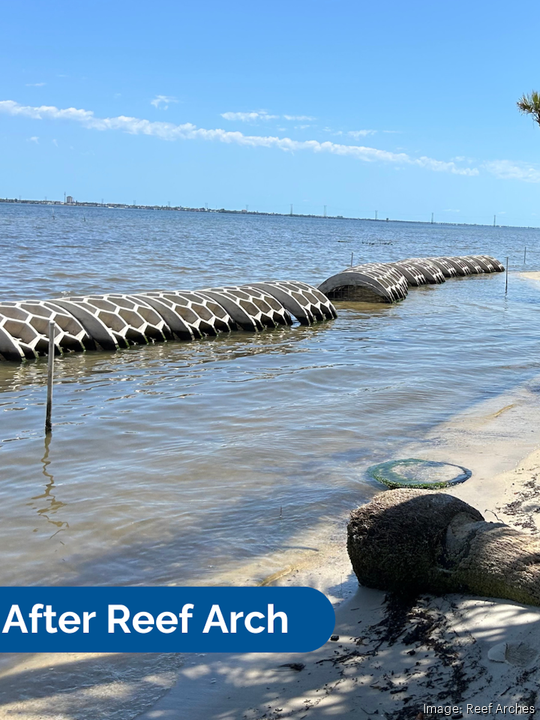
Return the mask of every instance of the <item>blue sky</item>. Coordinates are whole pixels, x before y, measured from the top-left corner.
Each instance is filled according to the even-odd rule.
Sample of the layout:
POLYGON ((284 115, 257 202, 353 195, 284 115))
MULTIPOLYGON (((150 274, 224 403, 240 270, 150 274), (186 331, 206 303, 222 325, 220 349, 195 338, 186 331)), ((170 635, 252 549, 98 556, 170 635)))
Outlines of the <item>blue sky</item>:
POLYGON ((62 199, 64 191, 78 199, 218 207, 283 212, 322 213, 369 217, 429 220, 432 212, 439 221, 492 223, 494 213, 499 223, 540 226, 540 127, 517 112, 516 101, 522 93, 540 88, 540 63, 535 35, 540 19, 540 4, 533 2, 423 2, 344 2, 290 1, 254 2, 107 2, 63 3, 53 2, 2 3, 0 34, 0 196, 62 199))

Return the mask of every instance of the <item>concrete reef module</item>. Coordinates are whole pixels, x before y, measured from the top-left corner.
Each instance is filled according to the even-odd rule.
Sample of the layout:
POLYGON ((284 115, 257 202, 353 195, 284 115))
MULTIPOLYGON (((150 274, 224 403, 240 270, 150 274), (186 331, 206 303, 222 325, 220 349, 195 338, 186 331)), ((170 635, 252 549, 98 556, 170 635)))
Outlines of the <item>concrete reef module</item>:
POLYGON ((350 267, 330 277, 317 288, 331 300, 349 300, 363 302, 382 302, 391 303, 403 299, 407 296, 409 287, 415 287, 426 284, 440 284, 452 277, 502 272, 506 269, 496 258, 485 255, 475 255, 473 256, 415 258, 387 263, 369 263, 350 267))
POLYGON ((269 328, 293 325, 293 315, 301 325, 308 325, 337 317, 336 310, 330 300, 316 288, 300 281, 268 281, 239 286, 232 286, 192 291, 164 291, 139 294, 112 294, 0 303, 0 360, 15 361, 36 358, 47 354, 49 345, 48 335, 50 321, 54 323, 55 354, 93 350, 114 350, 138 344, 145 344, 176 339, 188 341, 238 330, 257 332, 269 328))

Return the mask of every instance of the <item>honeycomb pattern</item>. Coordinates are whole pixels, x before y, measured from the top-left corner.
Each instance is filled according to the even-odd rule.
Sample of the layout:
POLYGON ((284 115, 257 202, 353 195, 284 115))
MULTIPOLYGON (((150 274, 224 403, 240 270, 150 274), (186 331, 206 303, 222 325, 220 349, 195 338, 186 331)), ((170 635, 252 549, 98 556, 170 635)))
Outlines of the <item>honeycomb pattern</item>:
POLYGON ((465 276, 470 275, 476 272, 473 265, 469 263, 462 257, 447 257, 446 259, 455 267, 458 276, 465 276))
POLYGON ((483 273, 499 272, 504 271, 504 266, 496 260, 487 256, 475 255, 473 256, 465 256, 463 259, 477 268, 476 272, 483 273))
POLYGON ((418 286, 428 284, 428 279, 426 275, 418 265, 412 261, 404 260, 392 264, 392 266, 402 273, 405 277, 409 286, 418 286))
POLYGON ((49 301, 26 301, 0 304, 0 359, 18 361, 47 354, 49 320, 55 323, 55 353, 96 349, 111 350, 172 339, 192 340, 240 329, 255 331, 294 324, 289 307, 294 305, 294 314, 305 324, 337 316, 335 309, 329 300, 315 288, 304 283, 293 281, 283 282, 276 281, 268 283, 207 289, 200 291, 156 291, 134 295, 112 294, 59 298, 49 301), (285 307, 279 300, 279 295, 286 299, 285 307))
POLYGON ((498 260, 490 256, 482 255, 472 256, 482 263, 489 269, 485 272, 504 272, 505 268, 498 260))
POLYGON ((49 322, 53 321, 55 325, 55 350, 57 354, 88 349, 95 349, 95 343, 77 320, 56 303, 47 301, 23 301, 21 302, 8 302, 0 304, 0 355, 9 360, 31 359, 48 353, 48 344, 49 322))
POLYGON ((180 291, 174 292, 152 292, 137 296, 153 307, 165 320, 175 336, 182 340, 190 340, 217 335, 224 332, 230 332, 237 329, 236 323, 223 307, 216 301, 205 296, 198 292, 180 291))
POLYGON ((276 327, 282 325, 292 325, 293 321, 289 312, 272 295, 257 287, 245 285, 219 288, 212 288, 199 291, 202 295, 214 300, 224 307, 238 326, 247 331, 258 331, 268 327, 276 327))
POLYGON ((329 278, 319 286, 319 290, 332 300, 343 299, 372 302, 392 302, 403 299, 408 295, 408 282, 403 273, 391 264, 371 263, 349 268, 329 278))
POLYGON ((88 296, 84 297, 59 299, 55 301, 76 317, 87 331, 105 349, 112 349, 111 344, 115 347, 125 348, 135 344, 143 344, 172 338, 172 331, 162 317, 145 301, 135 296, 115 294, 108 294, 101 296, 88 296))
POLYGON ((440 269, 442 273, 445 278, 453 278, 457 276, 458 272, 454 264, 450 262, 447 258, 443 257, 432 257, 427 259, 428 261, 440 269))
POLYGON ((391 302, 406 298, 408 286, 417 286, 427 283, 445 283, 445 278, 493 272, 500 272, 505 269, 500 262, 489 256, 478 255, 472 256, 425 258, 414 258, 393 263, 380 264, 374 263, 351 267, 329 278, 319 286, 319 290, 332 299, 346 299, 369 302, 391 302))
POLYGON ((424 276, 427 283, 432 284, 440 284, 445 282, 445 277, 442 271, 436 264, 429 260, 424 258, 411 258, 394 264, 403 271, 403 265, 405 264, 409 266, 411 265, 415 268, 417 272, 421 272, 424 276))
POLYGON ((266 281, 247 286, 251 288, 258 288, 272 296, 303 325, 310 325, 316 322, 336 318, 337 313, 333 305, 323 293, 308 284, 297 281, 266 281))

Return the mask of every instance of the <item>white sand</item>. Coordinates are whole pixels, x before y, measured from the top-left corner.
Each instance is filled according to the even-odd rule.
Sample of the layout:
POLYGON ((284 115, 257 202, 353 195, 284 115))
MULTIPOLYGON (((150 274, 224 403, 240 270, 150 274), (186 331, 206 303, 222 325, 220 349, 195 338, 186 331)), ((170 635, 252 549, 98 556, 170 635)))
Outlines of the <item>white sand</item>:
MULTIPOLYGON (((336 631, 340 638, 309 654, 210 655, 188 658, 175 688, 141 716, 141 720, 274 720, 278 718, 317 718, 379 716, 413 719, 425 704, 458 706, 466 717, 468 705, 498 705, 535 705, 540 673, 540 610, 506 601, 462 596, 422 597, 410 611, 403 625, 394 617, 382 627, 375 627, 388 616, 384 593, 358 587, 345 553, 345 528, 342 542, 331 546, 322 563, 306 566, 282 577, 276 584, 310 585, 324 590, 336 604, 336 631), (299 671, 283 666, 288 663, 302 663, 305 667, 299 671)), ((540 501, 540 452, 534 449, 540 445, 540 402, 536 380, 513 392, 486 401, 433 431, 425 442, 411 447, 403 456, 452 461, 474 470, 472 479, 448 491, 478 508, 488 520, 496 518, 530 532, 536 526, 540 501)))
MULTIPOLYGON (((396 720, 415 717, 425 704, 457 705, 466 717, 468 705, 505 704, 535 705, 540 678, 540 610, 504 601, 469 597, 421 598, 403 619, 388 613, 384 593, 358 587, 345 551, 346 516, 342 517, 342 535, 334 539, 322 525, 311 530, 329 539, 326 553, 306 550, 304 558, 281 556, 282 568, 276 572, 279 556, 267 564, 275 585, 308 585, 323 590, 335 604, 339 640, 308 654, 194 655, 180 656, 30 656, 0 671, 0 720, 174 720, 274 720, 281 718, 387 717, 396 720), (299 671, 283 665, 300 662, 304 667, 299 671)), ((527 532, 537 532, 540 506, 540 406, 540 379, 511 392, 488 400, 435 429, 424 441, 408 448, 402 456, 448 461, 466 466, 474 472, 471 480, 448 491, 479 509, 487 520, 499 519, 527 532)), ((521 273, 526 279, 540 281, 540 273, 521 273)), ((304 535, 302 545, 310 547, 309 537, 304 535)))

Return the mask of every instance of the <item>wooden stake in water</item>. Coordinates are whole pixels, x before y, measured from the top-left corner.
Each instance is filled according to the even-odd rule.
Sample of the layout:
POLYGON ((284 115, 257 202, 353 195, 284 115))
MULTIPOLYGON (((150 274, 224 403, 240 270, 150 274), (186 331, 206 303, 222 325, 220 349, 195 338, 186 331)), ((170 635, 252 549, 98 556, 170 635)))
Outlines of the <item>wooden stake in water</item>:
POLYGON ((351 262, 350 266, 353 267, 353 258, 354 254, 355 253, 351 252, 351 262))
POLYGON ((524 254, 524 264, 526 264, 526 259, 527 249, 525 245, 524 254))
POLYGON ((507 294, 508 290, 508 269, 509 259, 507 256, 506 261, 506 271, 505 290, 505 294, 507 294))
POLYGON ((54 344, 55 328, 55 323, 52 321, 49 322, 49 335, 48 358, 47 383, 46 419, 45 424, 45 433, 49 435, 52 431, 52 406, 53 384, 54 366, 55 348, 54 344))

